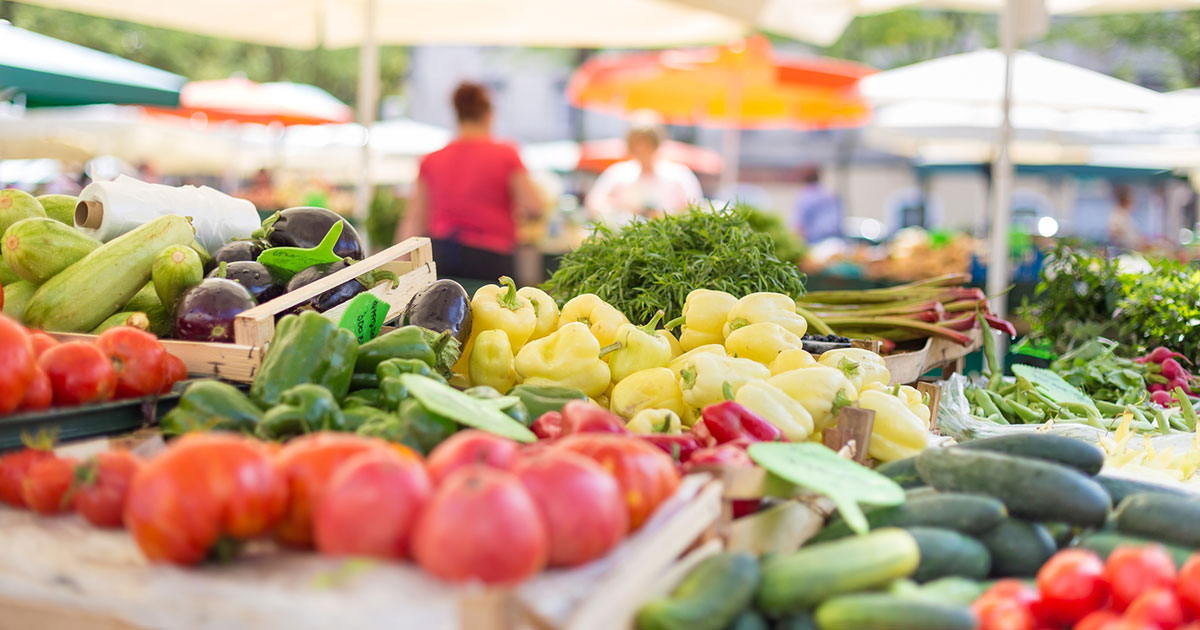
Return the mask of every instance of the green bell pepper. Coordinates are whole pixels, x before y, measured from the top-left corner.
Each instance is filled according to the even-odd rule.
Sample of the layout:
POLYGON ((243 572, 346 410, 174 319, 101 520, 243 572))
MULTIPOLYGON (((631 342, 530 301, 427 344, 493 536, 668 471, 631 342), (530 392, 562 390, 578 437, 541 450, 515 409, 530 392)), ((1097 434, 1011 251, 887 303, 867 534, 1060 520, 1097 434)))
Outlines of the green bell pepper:
POLYGON ((343 409, 344 425, 344 431, 355 432, 360 431, 362 427, 372 423, 385 422, 390 419, 395 418, 394 414, 369 406, 356 406, 343 409))
POLYGON ((350 392, 356 392, 365 389, 377 389, 379 382, 378 376, 373 373, 353 372, 350 383, 350 392))
POLYGON ((427 454, 457 429, 455 423, 439 415, 429 412, 414 399, 409 398, 402 402, 397 413, 386 413, 372 418, 357 429, 359 435, 381 438, 393 442, 405 444, 423 454, 427 454))
POLYGON ((160 428, 165 435, 180 435, 188 432, 217 430, 242 432, 250 434, 254 433, 263 413, 249 398, 234 386, 215 380, 202 380, 193 383, 185 390, 177 405, 160 420, 160 428))
POLYGON ((517 396, 505 396, 495 389, 489 386, 476 386, 463 391, 468 395, 483 400, 496 400, 505 399, 499 407, 500 410, 513 419, 528 427, 532 421, 524 404, 517 396))
POLYGON ((563 387, 530 385, 520 384, 509 390, 508 395, 520 398, 526 409, 529 418, 536 419, 548 411, 560 411, 565 404, 572 400, 587 400, 587 395, 581 390, 563 387))
POLYGON ((280 402, 285 391, 302 384, 312 384, 326 387, 336 400, 344 398, 348 392, 359 348, 356 338, 349 330, 339 328, 334 322, 313 311, 306 311, 298 315, 289 315, 281 319, 251 388, 251 398, 262 406, 274 406, 280 402))
POLYGON ((342 406, 344 410, 353 407, 363 406, 368 407, 380 407, 380 389, 364 389, 362 390, 354 391, 343 400, 342 406))
POLYGON ((407 359, 417 359, 432 367, 437 364, 437 354, 422 328, 415 326, 404 326, 380 336, 362 345, 359 352, 355 366, 355 371, 370 374, 375 372, 379 364, 392 358, 407 359))
POLYGON ((418 359, 409 359, 393 358, 381 362, 375 370, 379 381, 379 389, 378 406, 390 411, 397 411, 401 402, 408 398, 408 390, 398 377, 402 374, 417 374, 431 378, 443 383, 446 381, 439 375, 435 373, 429 365, 418 359))
POLYGON ((322 386, 311 384, 300 384, 283 393, 281 403, 267 411, 258 425, 258 436, 267 439, 279 439, 322 430, 345 430, 346 425, 344 416, 331 392, 322 386))

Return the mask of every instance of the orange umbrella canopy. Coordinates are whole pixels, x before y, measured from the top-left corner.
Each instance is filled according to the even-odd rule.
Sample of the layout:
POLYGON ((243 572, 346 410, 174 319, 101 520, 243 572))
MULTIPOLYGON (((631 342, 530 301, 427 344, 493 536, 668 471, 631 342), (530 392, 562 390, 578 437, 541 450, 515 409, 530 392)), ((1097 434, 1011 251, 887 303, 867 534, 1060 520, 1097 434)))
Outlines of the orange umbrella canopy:
MULTIPOLYGON (((660 147, 658 155, 663 159, 685 165, 695 173, 715 175, 722 170, 722 157, 715 151, 685 143, 667 140, 660 147)), ((600 172, 616 162, 630 159, 625 139, 614 138, 581 142, 577 169, 581 171, 600 172)))
POLYGON ((712 124, 742 128, 783 127, 810 129, 862 126, 870 117, 870 105, 857 90, 858 79, 874 72, 872 68, 852 62, 823 58, 780 59, 765 38, 756 37, 717 47, 597 56, 588 60, 573 75, 568 86, 568 98, 574 106, 620 114, 643 109, 656 111, 670 124, 712 124))

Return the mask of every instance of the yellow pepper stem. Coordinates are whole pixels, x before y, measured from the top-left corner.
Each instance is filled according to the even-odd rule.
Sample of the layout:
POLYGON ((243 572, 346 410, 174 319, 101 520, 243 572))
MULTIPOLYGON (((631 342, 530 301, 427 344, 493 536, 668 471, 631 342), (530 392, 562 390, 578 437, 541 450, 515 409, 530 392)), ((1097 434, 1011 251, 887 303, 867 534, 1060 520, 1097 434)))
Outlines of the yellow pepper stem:
POLYGON ((512 311, 516 311, 522 306, 518 300, 516 283, 511 277, 503 276, 499 278, 500 284, 508 288, 506 292, 498 296, 497 300, 500 305, 505 308, 512 311))
POLYGON ((675 319, 667 321, 663 326, 665 330, 670 330, 679 326, 685 323, 686 317, 681 315, 675 319))
POLYGON ((652 319, 647 324, 637 327, 650 336, 655 336, 656 327, 659 321, 661 321, 664 316, 664 311, 660 309, 656 313, 652 319))

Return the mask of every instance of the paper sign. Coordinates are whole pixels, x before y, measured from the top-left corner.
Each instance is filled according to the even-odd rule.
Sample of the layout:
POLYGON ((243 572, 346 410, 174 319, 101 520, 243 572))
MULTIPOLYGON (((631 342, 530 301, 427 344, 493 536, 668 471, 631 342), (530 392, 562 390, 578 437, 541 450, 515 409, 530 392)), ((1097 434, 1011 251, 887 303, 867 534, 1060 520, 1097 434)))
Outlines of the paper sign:
POLYGON ((369 293, 360 293, 348 302, 347 307, 340 318, 339 327, 349 330, 354 333, 360 343, 364 343, 373 339, 378 335, 389 310, 389 304, 369 293))
POLYGON ((257 261, 264 265, 294 274, 314 265, 335 262, 343 259, 334 253, 334 248, 344 228, 344 221, 340 220, 332 226, 327 234, 317 246, 312 248, 282 247, 276 247, 265 250, 258 256, 257 261))

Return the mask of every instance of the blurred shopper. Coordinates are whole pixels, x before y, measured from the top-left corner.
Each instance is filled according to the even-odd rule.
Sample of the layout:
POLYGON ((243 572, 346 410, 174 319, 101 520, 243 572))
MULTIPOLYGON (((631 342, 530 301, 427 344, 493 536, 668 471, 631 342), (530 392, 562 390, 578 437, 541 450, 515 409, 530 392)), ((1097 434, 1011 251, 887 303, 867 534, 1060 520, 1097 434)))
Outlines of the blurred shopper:
POLYGON ((1108 231, 1109 241, 1112 246, 1126 250, 1135 250, 1141 245, 1142 237, 1133 216, 1135 204, 1132 189, 1127 185, 1122 184, 1114 187, 1114 197, 1115 205, 1108 221, 1108 231))
POLYGON ((630 223, 637 217, 649 218, 686 212, 690 204, 704 199, 698 179, 686 166, 662 159, 657 155, 665 134, 655 115, 648 113, 636 113, 631 116, 631 126, 626 139, 631 159, 613 164, 602 173, 585 199, 585 205, 597 219, 611 226, 618 226, 630 223))
POLYGON ((273 183, 271 174, 265 169, 259 169, 252 178, 249 187, 239 192, 237 196, 252 202, 259 211, 271 211, 277 208, 276 192, 273 183))
POLYGON ((516 149, 511 145, 491 138, 492 105, 485 87, 474 83, 463 83, 454 91, 453 102, 458 122, 458 135, 445 147, 425 157, 420 164, 419 175, 397 234, 397 241, 416 235, 430 235, 440 274, 451 277, 494 281, 500 275, 514 275, 513 253, 517 243, 516 218, 531 219, 541 214, 540 201, 516 149))
POLYGON ((837 196, 821 184, 819 168, 809 165, 801 170, 802 187, 795 202, 793 213, 793 227, 810 245, 826 239, 842 236, 843 209, 837 196))

